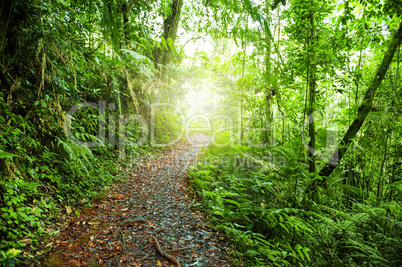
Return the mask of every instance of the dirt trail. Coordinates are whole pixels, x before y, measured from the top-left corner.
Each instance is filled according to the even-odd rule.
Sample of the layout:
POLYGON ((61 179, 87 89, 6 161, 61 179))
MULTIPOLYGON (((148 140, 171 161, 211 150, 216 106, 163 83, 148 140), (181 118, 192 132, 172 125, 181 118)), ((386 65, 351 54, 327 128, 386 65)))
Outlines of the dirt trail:
POLYGON ((58 238, 57 245, 53 250, 47 261, 47 266, 180 266, 174 263, 175 259, 183 266, 231 266, 224 252, 226 243, 221 235, 207 226, 200 213, 191 208, 192 204, 187 192, 189 191, 186 179, 186 172, 189 166, 197 160, 197 154, 203 146, 207 146, 209 142, 208 135, 193 133, 188 139, 188 143, 181 143, 172 150, 166 152, 158 158, 137 165, 137 169, 132 172, 128 182, 119 185, 111 189, 106 198, 95 203, 92 208, 82 211, 79 217, 72 220, 58 238), (173 256, 170 261, 168 255, 162 256, 156 249, 157 245, 155 239, 162 250, 173 256))

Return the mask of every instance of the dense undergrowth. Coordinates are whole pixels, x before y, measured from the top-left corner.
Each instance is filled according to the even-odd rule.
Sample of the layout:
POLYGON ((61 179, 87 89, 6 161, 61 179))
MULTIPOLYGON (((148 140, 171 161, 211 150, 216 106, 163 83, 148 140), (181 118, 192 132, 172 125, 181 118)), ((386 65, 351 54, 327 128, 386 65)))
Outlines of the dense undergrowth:
POLYGON ((212 222, 225 231, 236 248, 240 264, 250 266, 402 266, 402 260, 402 147, 400 45, 402 39, 401 6, 392 1, 248 1, 215 1, 75 0, 6 0, 0 6, 0 265, 13 265, 25 257, 35 257, 37 251, 47 249, 42 239, 59 231, 50 226, 64 212, 73 214, 74 205, 90 205, 91 200, 124 175, 124 167, 155 148, 165 147, 182 136, 186 125, 221 132, 216 143, 210 145, 197 167, 191 174, 203 208, 212 222), (187 55, 184 46, 197 40, 204 42, 187 55), (230 129, 231 143, 226 142, 225 129, 230 129), (266 147, 252 147, 251 140, 259 144, 266 147), (183 115, 180 108, 193 111, 183 115), (330 155, 335 162, 326 163, 330 155), (187 122, 182 118, 191 115, 187 122))
MULTIPOLYGON (((8 26, 2 34, 0 54, 0 208, 0 265, 12 266, 22 259, 35 257, 48 248, 42 241, 50 235, 57 234, 60 229, 52 227, 66 212, 73 216, 74 205, 91 205, 91 200, 104 192, 109 185, 124 178, 124 170, 127 165, 134 163, 137 158, 155 149, 149 138, 150 102, 156 100, 157 91, 156 84, 161 82, 155 77, 156 70, 154 64, 147 56, 152 56, 152 51, 143 46, 135 51, 128 47, 138 47, 140 39, 147 42, 138 32, 131 40, 129 45, 121 46, 122 40, 108 39, 114 26, 109 13, 102 20, 103 26, 95 23, 88 17, 77 19, 78 15, 97 12, 104 3, 97 2, 94 6, 85 1, 77 2, 50 1, 45 3, 33 1, 9 1, 2 6, 1 22, 8 26), (102 34, 92 36, 94 27, 99 31, 103 28, 102 34), (140 113, 143 120, 137 119, 140 113), (7 17, 2 16, 7 11, 7 17), (70 111, 75 107, 75 112, 70 111)), ((165 143, 174 138, 173 133, 177 132, 176 116, 170 116, 166 123, 162 124, 166 116, 160 110, 154 114, 153 143, 165 143)), ((164 101, 164 96, 158 95, 158 101, 164 101)), ((135 12, 142 12, 138 6, 135 12)))
POLYGON ((222 146, 218 142, 210 144, 196 167, 192 170, 191 175, 194 188, 200 200, 199 207, 204 210, 212 223, 225 232, 236 249, 234 253, 239 259, 238 263, 247 266, 401 266, 402 262, 402 215, 401 207, 396 201, 378 202, 373 192, 367 195, 357 188, 343 183, 341 177, 332 177, 327 189, 320 189, 312 201, 305 188, 311 183, 313 177, 309 176, 307 166, 297 162, 297 155, 279 145, 259 148, 237 145, 222 146))
MULTIPOLYGON (((18 114, 11 113, 2 97, 0 97, 1 109, 4 115, 0 115, 0 124, 7 126, 2 128, 0 144, 1 177, 0 181, 1 199, 0 233, 1 237, 0 261, 7 266, 15 264, 21 259, 35 257, 37 251, 43 252, 44 246, 43 239, 58 233, 60 229, 52 227, 59 221, 65 219, 63 215, 66 211, 74 216, 73 210, 79 212, 72 206, 81 205, 90 206, 91 201, 105 192, 110 184, 124 179, 128 165, 135 163, 136 158, 151 151, 151 146, 147 143, 135 149, 131 148, 126 149, 127 157, 123 160, 119 160, 119 151, 109 144, 91 149, 86 146, 80 146, 67 139, 59 125, 46 124, 39 122, 45 120, 48 112, 45 105, 40 105, 36 107, 33 113, 38 119, 29 119, 18 114), (53 136, 49 136, 53 130, 53 136)), ((95 130, 88 121, 79 122, 88 129, 81 131, 88 136, 94 136, 89 134, 95 130)), ((134 126, 130 124, 132 138, 138 135, 134 126)), ((93 121, 100 119, 94 114, 93 121)), ((77 130, 81 128, 76 125, 77 130)))

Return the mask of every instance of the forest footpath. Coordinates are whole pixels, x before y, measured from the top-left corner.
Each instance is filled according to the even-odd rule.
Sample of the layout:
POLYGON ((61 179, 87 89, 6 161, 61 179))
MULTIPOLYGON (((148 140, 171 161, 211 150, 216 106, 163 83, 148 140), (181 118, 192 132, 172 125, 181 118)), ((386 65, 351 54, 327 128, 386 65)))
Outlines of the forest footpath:
POLYGON ((105 196, 91 207, 83 210, 78 217, 73 218, 68 225, 54 241, 55 247, 47 257, 46 266, 143 266, 178 266, 231 266, 224 252, 226 244, 224 238, 206 224, 200 212, 194 211, 191 204, 186 174, 187 168, 197 160, 197 153, 210 142, 207 135, 198 133, 192 133, 186 142, 180 144, 158 157, 136 164, 136 169, 131 172, 127 182, 114 186, 105 196))

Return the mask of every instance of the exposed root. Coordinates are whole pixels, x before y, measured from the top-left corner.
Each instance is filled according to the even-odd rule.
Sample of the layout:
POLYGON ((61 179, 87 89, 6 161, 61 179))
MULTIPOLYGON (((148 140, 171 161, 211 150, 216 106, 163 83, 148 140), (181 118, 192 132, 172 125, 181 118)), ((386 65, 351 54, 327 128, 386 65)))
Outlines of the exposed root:
POLYGON ((155 246, 157 250, 161 255, 169 260, 174 263, 177 267, 181 267, 181 266, 177 259, 171 255, 161 249, 161 248, 158 241, 157 240, 153 235, 152 237, 154 241, 155 246))
POLYGON ((187 247, 179 248, 170 250, 166 250, 166 252, 170 253, 174 252, 178 252, 191 249, 195 246, 189 246, 187 247))

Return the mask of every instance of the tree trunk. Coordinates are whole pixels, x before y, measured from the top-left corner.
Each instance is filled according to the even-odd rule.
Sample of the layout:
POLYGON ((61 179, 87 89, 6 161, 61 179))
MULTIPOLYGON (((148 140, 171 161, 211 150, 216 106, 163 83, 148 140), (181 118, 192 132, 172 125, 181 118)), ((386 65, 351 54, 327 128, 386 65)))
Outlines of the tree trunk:
POLYGON ((314 155, 315 150, 316 146, 315 133, 315 123, 314 119, 315 103, 315 90, 316 86, 315 73, 310 73, 309 84, 309 101, 308 110, 309 132, 309 141, 308 145, 309 165, 309 172, 311 173, 315 173, 316 171, 316 159, 314 155))
POLYGON ((1 1, 0 6, 0 59, 2 59, 4 55, 4 51, 6 46, 6 38, 8 27, 9 21, 11 20, 12 14, 12 7, 14 3, 14 0, 3 0, 5 1, 1 1))
MULTIPOLYGON (((244 136, 243 121, 243 108, 244 110, 243 103, 243 99, 244 89, 242 85, 241 90, 242 90, 240 98, 240 145, 244 144, 243 143, 244 136)), ((248 44, 244 43, 244 47, 243 52, 244 53, 243 58, 242 72, 241 76, 244 80, 245 74, 246 54, 247 49, 247 45, 248 44)))
MULTIPOLYGON (((272 133, 272 117, 273 119, 272 110, 272 86, 271 71, 272 67, 271 58, 271 37, 268 33, 270 31, 268 22, 265 25, 266 29, 265 30, 266 34, 265 39, 266 39, 266 43, 265 66, 266 64, 265 74, 267 87, 266 90, 267 112, 267 131, 263 133, 265 133, 264 143, 270 144, 274 143, 272 141, 273 138, 272 133)), ((270 1, 266 1, 266 21, 269 22, 271 16, 270 11, 270 1)))
POLYGON ((130 40, 129 22, 129 18, 130 10, 125 2, 124 4, 123 2, 122 6, 123 24, 123 33, 125 41, 125 44, 128 45, 128 43, 130 40))
MULTIPOLYGON (((307 52, 307 62, 308 66, 307 71, 307 81, 309 101, 308 102, 308 109, 309 135, 308 153, 309 167, 309 173, 316 173, 316 160, 314 154, 316 146, 315 137, 315 127, 314 114, 315 110, 316 78, 316 67, 315 60, 316 62, 315 47, 315 29, 314 10, 310 10, 310 32, 307 43, 308 43, 307 52), (311 62, 315 62, 312 65, 311 62)), ((311 7, 314 7, 314 1, 312 0, 311 7)))
MULTIPOLYGON (((370 83, 363 100, 359 108, 357 113, 357 117, 352 123, 348 129, 346 133, 340 142, 338 150, 334 152, 329 162, 323 167, 319 173, 319 175, 325 177, 320 183, 321 187, 326 184, 326 178, 334 171, 337 166, 339 162, 343 157, 347 151, 350 144, 355 137, 357 133, 360 129, 364 121, 372 109, 375 92, 378 87, 383 79, 391 63, 396 50, 401 43, 402 39, 402 21, 399 28, 391 41, 385 54, 382 62, 380 66, 375 75, 370 83)), ((308 187, 313 187, 313 184, 308 187)))
POLYGON ((161 55, 159 59, 160 69, 159 68, 160 74, 160 78, 162 82, 166 82, 167 69, 167 65, 169 64, 173 52, 172 47, 169 46, 169 38, 173 47, 177 34, 178 26, 180 21, 181 11, 183 3, 183 0, 173 0, 171 7, 172 12, 164 21, 164 31, 162 35, 166 42, 167 49, 162 45, 161 55))

